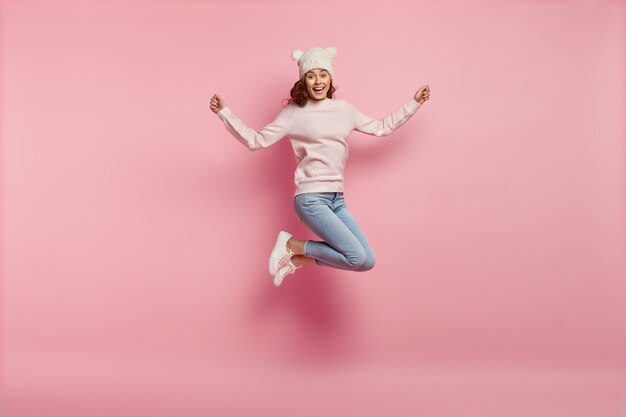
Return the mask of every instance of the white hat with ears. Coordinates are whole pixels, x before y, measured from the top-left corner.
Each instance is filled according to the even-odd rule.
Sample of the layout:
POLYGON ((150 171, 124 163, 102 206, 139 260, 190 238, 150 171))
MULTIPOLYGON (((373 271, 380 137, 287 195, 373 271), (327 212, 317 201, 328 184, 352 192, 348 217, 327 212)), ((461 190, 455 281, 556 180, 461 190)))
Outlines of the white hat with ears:
POLYGON ((336 48, 332 47, 328 47, 324 48, 320 47, 314 47, 304 51, 298 50, 294 50, 291 55, 292 59, 296 61, 299 67, 299 72, 300 80, 310 70, 316 68, 321 68, 327 70, 330 74, 332 79, 334 78, 333 69, 333 62, 337 52, 336 48))

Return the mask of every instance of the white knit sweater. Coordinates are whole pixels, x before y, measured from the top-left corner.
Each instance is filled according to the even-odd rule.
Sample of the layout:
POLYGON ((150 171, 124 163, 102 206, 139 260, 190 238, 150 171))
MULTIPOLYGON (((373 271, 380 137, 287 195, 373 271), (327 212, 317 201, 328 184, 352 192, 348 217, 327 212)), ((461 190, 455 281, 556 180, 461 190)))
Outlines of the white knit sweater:
POLYGON ((217 114, 234 137, 252 151, 272 145, 284 137, 289 137, 298 164, 294 175, 295 195, 307 192, 344 192, 344 169, 349 153, 347 139, 352 130, 358 131, 376 136, 387 136, 402 125, 413 116, 420 106, 413 98, 409 99, 395 111, 382 119, 374 119, 362 113, 346 100, 327 98, 319 101, 309 100, 303 108, 292 102, 282 109, 273 122, 257 131, 247 126, 226 107, 222 108, 217 114))

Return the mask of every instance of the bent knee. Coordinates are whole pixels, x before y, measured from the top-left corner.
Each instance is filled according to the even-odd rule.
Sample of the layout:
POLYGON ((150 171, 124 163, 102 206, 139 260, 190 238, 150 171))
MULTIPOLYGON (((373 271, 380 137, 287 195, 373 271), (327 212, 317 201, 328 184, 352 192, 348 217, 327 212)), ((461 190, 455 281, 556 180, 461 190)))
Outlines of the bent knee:
POLYGON ((374 268, 376 261, 374 255, 367 257, 365 261, 356 271, 360 272, 367 271, 368 271, 374 268))
POLYGON ((354 270, 359 270, 367 263, 368 259, 366 254, 365 251, 361 251, 363 252, 357 252, 357 253, 346 256, 346 260, 349 266, 349 269, 354 270))

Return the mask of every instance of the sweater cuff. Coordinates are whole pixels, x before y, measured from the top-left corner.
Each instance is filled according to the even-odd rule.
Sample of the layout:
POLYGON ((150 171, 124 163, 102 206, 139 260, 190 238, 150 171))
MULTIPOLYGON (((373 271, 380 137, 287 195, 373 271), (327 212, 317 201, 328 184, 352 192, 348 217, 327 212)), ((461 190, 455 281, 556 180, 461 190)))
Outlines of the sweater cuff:
POLYGON ((229 106, 224 106, 222 109, 217 112, 217 115, 222 117, 230 114, 231 113, 229 108, 227 107, 229 106))
POLYGON ((412 98, 408 101, 409 107, 411 110, 415 110, 419 109, 420 106, 421 108, 421 104, 417 102, 414 98, 412 98))

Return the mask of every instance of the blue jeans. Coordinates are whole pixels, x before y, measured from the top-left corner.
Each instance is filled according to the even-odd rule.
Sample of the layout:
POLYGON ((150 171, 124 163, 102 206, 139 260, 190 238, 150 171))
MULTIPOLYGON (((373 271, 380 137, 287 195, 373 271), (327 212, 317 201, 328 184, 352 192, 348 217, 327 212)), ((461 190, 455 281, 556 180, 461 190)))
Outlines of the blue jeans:
POLYGON ((374 254, 365 236, 346 206, 342 192, 317 192, 297 194, 294 198, 294 208, 301 222, 311 229, 311 230, 324 241, 306 240, 304 244, 304 255, 315 259, 316 264, 341 269, 356 271, 366 271, 372 269, 375 263, 374 254))

